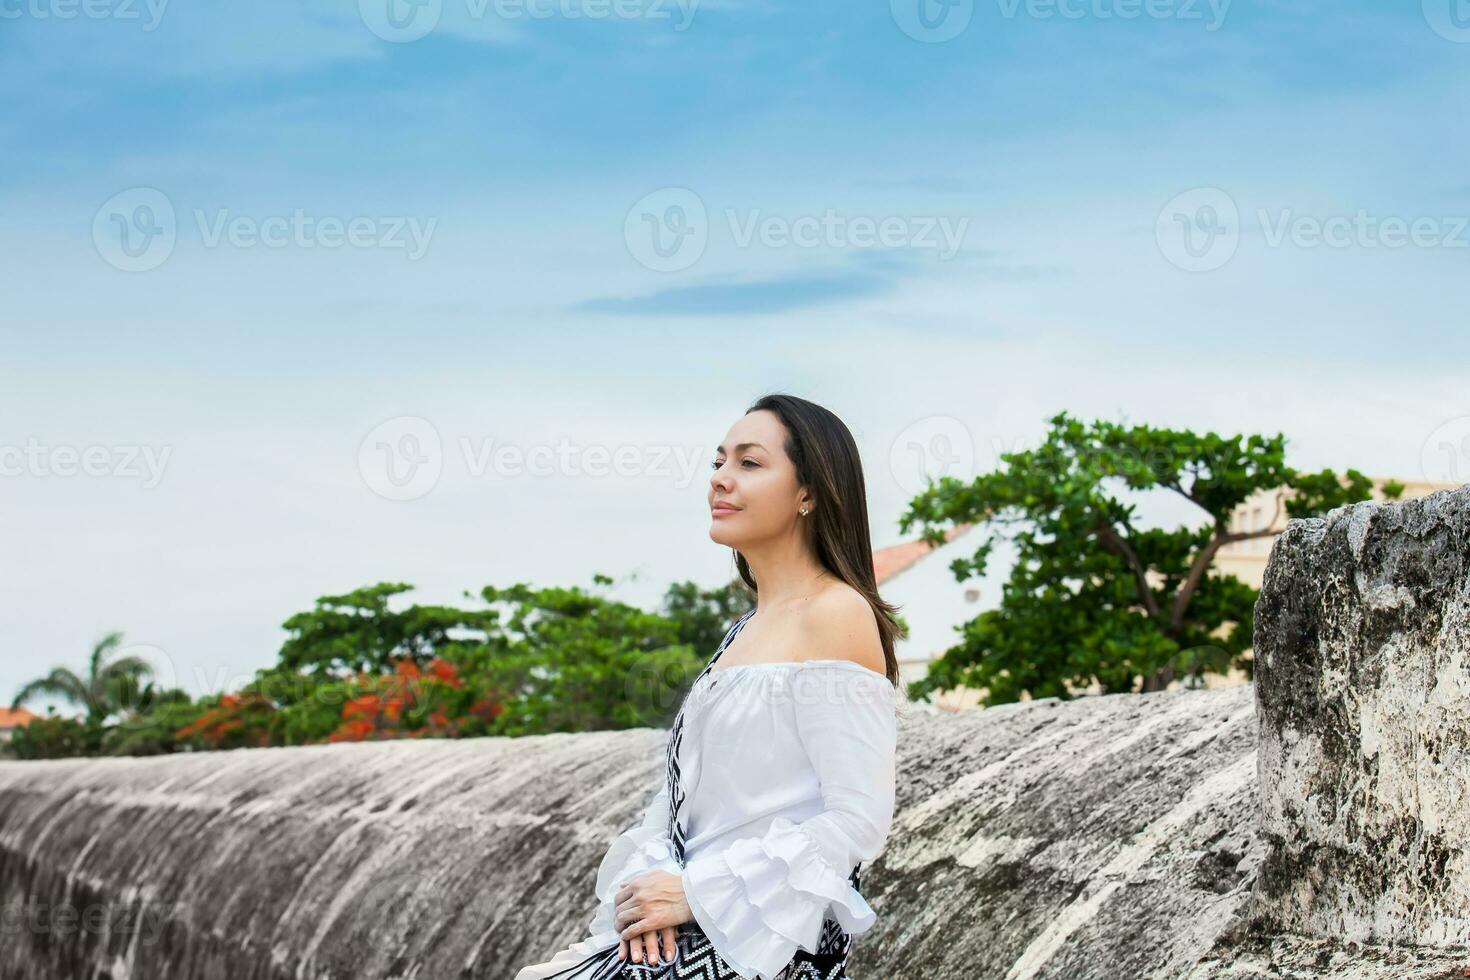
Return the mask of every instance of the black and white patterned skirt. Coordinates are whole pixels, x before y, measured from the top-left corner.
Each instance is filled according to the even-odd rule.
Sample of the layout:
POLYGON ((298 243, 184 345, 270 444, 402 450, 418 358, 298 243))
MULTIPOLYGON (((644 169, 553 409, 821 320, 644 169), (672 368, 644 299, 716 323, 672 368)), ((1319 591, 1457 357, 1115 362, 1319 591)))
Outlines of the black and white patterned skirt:
MULTIPOLYGON (((740 974, 736 973, 720 955, 698 924, 691 921, 676 926, 676 956, 673 962, 664 961, 657 965, 623 961, 618 958, 618 947, 614 945, 602 966, 590 976, 590 980, 741 980, 740 974)), ((853 940, 834 919, 828 918, 824 922, 817 950, 812 954, 800 948, 789 963, 776 976, 776 980, 852 980, 845 969, 853 940)))

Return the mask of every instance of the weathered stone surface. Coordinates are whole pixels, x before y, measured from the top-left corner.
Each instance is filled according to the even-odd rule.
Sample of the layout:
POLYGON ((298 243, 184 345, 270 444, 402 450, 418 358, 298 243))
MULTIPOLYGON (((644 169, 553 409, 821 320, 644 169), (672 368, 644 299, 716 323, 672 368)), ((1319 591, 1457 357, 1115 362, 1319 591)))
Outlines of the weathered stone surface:
MULTIPOLYGON (((863 888, 880 919, 858 942, 853 975, 871 980, 1240 980, 1450 980, 1470 964, 1465 938, 1470 714, 1466 676, 1470 486, 1400 505, 1362 505, 1291 525, 1273 550, 1256 621, 1257 687, 1034 701, 949 717, 903 706, 897 812, 887 848, 863 873, 863 888)), ((413 980, 503 978, 586 934, 595 869, 612 837, 633 821, 662 772, 665 732, 645 729, 614 733, 455 741, 409 741, 47 763, 0 763, 0 899, 5 907, 0 980, 413 980)))
POLYGON ((1268 849, 1252 912, 1288 931, 1331 939, 1440 945, 1470 942, 1470 639, 1470 492, 1469 486, 1394 505, 1364 503, 1333 511, 1323 519, 1293 520, 1274 546, 1256 612, 1255 650, 1259 709, 1263 833, 1268 849))
POLYGON ((1188 976, 1187 980, 1359 980, 1463 980, 1468 956, 1465 949, 1378 945, 1305 937, 1290 934, 1257 932, 1223 935, 1216 952, 1206 957, 1188 976))
MULTIPOLYGON (((660 766, 664 732, 644 729, 617 733, 458 741, 413 741, 193 754, 168 758, 0 764, 0 893, 8 904, 28 899, 44 910, 132 909, 137 925, 59 938, 31 927, 9 936, 0 955, 0 976, 22 980, 258 978, 500 978, 582 936, 593 909, 592 876, 609 840, 635 817, 660 766)), ((899 805, 889 846, 864 872, 864 890, 881 917, 861 940, 854 973, 868 977, 1179 977, 1203 954, 1246 896, 1254 860, 1249 831, 1254 800, 1253 706, 1249 687, 1223 691, 1036 701, 953 717, 906 709, 902 718, 899 805)))

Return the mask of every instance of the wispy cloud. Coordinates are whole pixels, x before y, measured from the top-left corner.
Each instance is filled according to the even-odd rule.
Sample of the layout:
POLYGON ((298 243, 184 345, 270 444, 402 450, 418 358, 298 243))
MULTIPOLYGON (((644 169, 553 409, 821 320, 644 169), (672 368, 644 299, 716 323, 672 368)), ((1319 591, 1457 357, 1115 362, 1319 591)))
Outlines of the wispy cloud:
POLYGON ((612 315, 645 315, 660 316, 683 315, 754 315, 775 314, 806 307, 864 299, 886 293, 893 288, 894 278, 869 274, 848 274, 839 276, 794 276, 742 283, 708 284, 675 287, 629 298, 602 298, 584 301, 571 307, 571 311, 612 315))

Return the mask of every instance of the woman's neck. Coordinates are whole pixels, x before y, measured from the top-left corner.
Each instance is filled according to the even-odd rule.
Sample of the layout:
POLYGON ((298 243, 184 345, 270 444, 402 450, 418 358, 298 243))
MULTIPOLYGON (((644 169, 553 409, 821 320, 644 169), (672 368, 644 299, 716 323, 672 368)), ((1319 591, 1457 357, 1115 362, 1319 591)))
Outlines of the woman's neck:
POLYGON ((811 597, 838 579, 816 561, 803 543, 798 541, 753 553, 741 552, 758 586, 757 611, 783 608, 811 597))

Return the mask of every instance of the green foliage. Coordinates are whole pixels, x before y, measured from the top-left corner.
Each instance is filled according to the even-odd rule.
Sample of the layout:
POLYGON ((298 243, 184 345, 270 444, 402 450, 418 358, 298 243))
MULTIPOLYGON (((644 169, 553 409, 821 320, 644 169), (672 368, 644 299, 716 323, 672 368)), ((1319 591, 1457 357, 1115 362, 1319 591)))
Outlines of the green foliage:
POLYGON ((108 728, 101 746, 102 752, 109 755, 130 755, 139 756, 164 754, 180 750, 188 743, 177 736, 179 730, 197 721, 206 708, 205 703, 194 703, 183 691, 174 691, 152 703, 149 707, 133 714, 108 728))
MULTIPOLYGON (((348 739, 432 736, 513 735, 667 725, 684 691, 734 619, 752 606, 746 591, 736 583, 709 591, 686 582, 673 585, 653 613, 578 588, 485 587, 472 608, 401 603, 401 610, 389 609, 390 600, 412 589, 402 583, 381 583, 322 599, 284 623, 289 633, 276 663, 238 690, 191 700, 181 692, 156 691, 147 672, 106 671, 105 654, 117 636, 104 641, 94 661, 110 679, 97 683, 62 679, 63 670, 29 686, 29 695, 75 690, 72 700, 88 709, 84 719, 56 719, 19 743, 33 757, 100 753, 145 755, 185 750, 307 744, 348 739)), ((599 590, 614 581, 600 574, 593 579, 599 590)))
MULTIPOLYGON (((983 523, 994 532, 971 555, 950 564, 957 580, 983 575, 997 539, 1009 539, 1018 556, 999 605, 962 627, 960 641, 932 664, 927 677, 908 686, 913 698, 962 685, 985 690, 987 705, 1015 701, 1023 696, 1068 698, 1096 682, 1105 693, 1160 690, 1176 677, 1197 684, 1204 675, 1237 667, 1249 673, 1255 590, 1232 576, 1211 573, 1211 564, 1222 545, 1275 532, 1230 532, 1229 523, 1234 507, 1259 490, 1279 490, 1278 502, 1292 518, 1314 515, 1370 496, 1371 481, 1360 472, 1301 474, 1284 463, 1284 436, 1233 436, 1097 422, 1087 425, 1063 413, 1054 416, 1045 442, 1035 449, 1001 455, 1004 468, 966 483, 949 476, 932 482, 899 520, 902 531, 919 524, 925 538, 940 544, 948 525, 983 523), (1199 527, 1141 528, 1135 522, 1135 506, 1113 494, 1118 490, 1171 492, 1197 508, 1203 520, 1199 527)), ((1384 487, 1390 497, 1403 490, 1384 487)))
POLYGON ((50 715, 34 719, 29 724, 14 731, 7 747, 7 753, 17 759, 28 760, 52 759, 94 755, 99 751, 104 735, 103 727, 99 722, 75 718, 50 715))
POLYGON ((82 710, 92 727, 99 727, 111 717, 145 710, 173 695, 157 690, 151 682, 154 666, 143 659, 135 656, 113 657, 122 639, 122 633, 114 632, 107 635, 95 645, 88 660, 87 674, 79 675, 67 668, 55 668, 48 675, 25 683, 14 699, 11 707, 18 708, 31 701, 47 697, 56 698, 82 710))
MULTIPOLYGON (((706 608, 682 627, 679 621, 571 588, 534 589, 519 583, 503 590, 488 585, 480 594, 487 603, 507 605, 507 617, 494 642, 480 648, 462 648, 445 654, 470 681, 478 680, 483 688, 503 693, 503 712, 492 727, 494 734, 510 735, 596 730, 665 725, 677 706, 679 693, 698 672, 709 652, 696 650, 688 638, 703 642, 715 614, 706 608)), ((700 603, 685 590, 673 597, 673 605, 688 612, 700 608, 700 603)))
POLYGON ((495 613, 432 605, 411 605, 398 613, 387 608, 390 597, 412 590, 411 584, 381 583, 342 595, 317 598, 315 608, 291 617, 282 626, 293 633, 279 652, 277 669, 289 673, 304 672, 325 675, 345 671, 381 673, 391 671, 394 659, 409 656, 423 665, 451 642, 451 630, 485 631, 494 628, 495 613))

